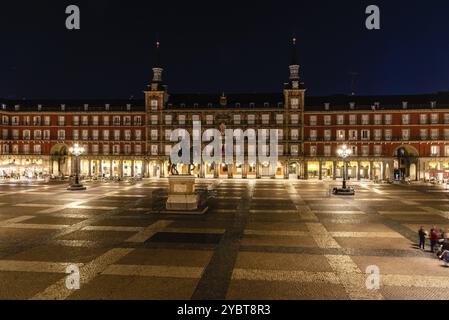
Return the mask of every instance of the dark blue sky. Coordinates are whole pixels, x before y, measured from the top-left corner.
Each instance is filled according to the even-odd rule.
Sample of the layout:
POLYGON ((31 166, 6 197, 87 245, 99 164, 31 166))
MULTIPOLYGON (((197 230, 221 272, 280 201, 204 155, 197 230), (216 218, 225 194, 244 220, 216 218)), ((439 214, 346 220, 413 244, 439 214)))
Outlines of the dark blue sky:
POLYGON ((339 93, 350 93, 351 72, 357 72, 356 93, 361 94, 401 94, 430 93, 449 90, 449 2, 445 0, 413 0, 363 1, 359 0, 269 1, 135 1, 102 0, 88 1, 18 1, 0 4, 0 34, 2 46, 0 60, 0 98, 115 98, 142 97, 142 91, 152 78, 153 47, 158 33, 163 49, 164 78, 171 92, 279 92, 288 77, 288 70, 291 33, 297 33, 301 76, 310 95, 325 95, 339 93), (65 7, 69 4, 79 4, 81 11, 81 31, 66 31, 65 26, 65 7), (381 10, 381 31, 368 31, 365 27, 365 8, 370 4, 377 4, 381 10))

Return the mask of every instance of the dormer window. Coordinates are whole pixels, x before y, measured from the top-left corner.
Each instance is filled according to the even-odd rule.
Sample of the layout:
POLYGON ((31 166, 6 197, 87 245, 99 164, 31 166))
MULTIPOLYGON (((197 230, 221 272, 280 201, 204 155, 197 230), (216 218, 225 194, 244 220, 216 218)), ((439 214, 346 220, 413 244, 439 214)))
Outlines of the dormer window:
POLYGON ((255 103, 253 102, 252 102, 248 105, 252 108, 256 107, 255 106, 255 103))
POLYGON ((186 104, 184 103, 182 103, 180 104, 181 108, 185 108, 186 106, 186 104))
POLYGON ((84 111, 88 111, 89 105, 88 104, 84 104, 84 111))
POLYGON ((436 106, 437 102, 435 101, 431 101, 430 104, 432 109, 434 109, 436 106))
POLYGON ((199 106, 199 104, 198 103, 194 103, 194 108, 198 108, 199 106))
POLYGON ((325 103, 324 105, 325 111, 329 111, 330 109, 330 103, 325 103))
POLYGON ((108 111, 110 110, 110 104, 105 104, 105 110, 108 111))
POLYGON ((19 111, 20 109, 20 105, 15 105, 15 111, 19 111))
POLYGON ((61 111, 65 111, 65 104, 62 104, 61 107, 61 111))
POLYGON ((279 108, 283 107, 283 103, 282 102, 278 102, 277 105, 279 108))
POLYGON ((42 106, 40 103, 37 107, 38 111, 42 111, 42 106))
POLYGON ((271 105, 267 102, 265 102, 264 105, 264 107, 268 107, 271 105))
POLYGON ((236 103, 235 106, 236 108, 240 108, 241 106, 241 104, 240 103, 236 103))
POLYGON ((131 111, 131 104, 127 104, 126 106, 126 110, 129 111, 131 111))
POLYGON ((407 109, 408 107, 408 102, 407 101, 403 101, 402 103, 402 107, 403 109, 407 109))
POLYGON ((208 103, 207 105, 210 109, 213 105, 212 103, 208 103))
POLYGON ((354 110, 355 108, 355 102, 350 102, 349 105, 351 110, 354 110))

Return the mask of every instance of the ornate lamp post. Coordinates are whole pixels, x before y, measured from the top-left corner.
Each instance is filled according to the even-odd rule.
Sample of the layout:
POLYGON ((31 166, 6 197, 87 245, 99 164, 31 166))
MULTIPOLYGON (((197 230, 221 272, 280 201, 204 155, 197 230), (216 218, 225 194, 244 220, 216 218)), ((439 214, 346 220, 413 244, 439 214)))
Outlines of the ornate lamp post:
POLYGON ((81 190, 86 190, 86 186, 85 188, 80 182, 79 177, 79 156, 85 152, 83 151, 85 151, 83 147, 79 146, 79 144, 75 144, 74 146, 69 149, 70 153, 74 156, 75 168, 75 182, 67 189, 70 190, 74 191, 81 190))
POLYGON ((337 155, 343 159, 343 189, 345 189, 347 188, 346 181, 346 170, 347 172, 346 163, 346 158, 347 158, 352 155, 352 150, 351 150, 345 145, 342 146, 342 147, 337 150, 337 155))

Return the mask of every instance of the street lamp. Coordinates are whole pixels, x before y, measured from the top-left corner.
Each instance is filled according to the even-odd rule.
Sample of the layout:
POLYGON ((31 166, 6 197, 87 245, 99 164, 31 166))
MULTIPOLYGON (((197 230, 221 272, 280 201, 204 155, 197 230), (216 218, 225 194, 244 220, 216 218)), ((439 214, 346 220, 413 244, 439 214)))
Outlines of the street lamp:
POLYGON ((337 155, 343 159, 343 189, 345 189, 347 188, 346 183, 346 158, 347 158, 352 155, 352 150, 350 149, 345 145, 342 146, 342 147, 337 150, 337 155))
POLYGON ((75 168, 75 182, 67 189, 72 191, 81 190, 86 190, 86 186, 85 188, 80 182, 79 177, 79 156, 84 153, 85 149, 81 146, 78 145, 80 144, 75 144, 74 146, 69 149, 70 153, 74 156, 75 168))

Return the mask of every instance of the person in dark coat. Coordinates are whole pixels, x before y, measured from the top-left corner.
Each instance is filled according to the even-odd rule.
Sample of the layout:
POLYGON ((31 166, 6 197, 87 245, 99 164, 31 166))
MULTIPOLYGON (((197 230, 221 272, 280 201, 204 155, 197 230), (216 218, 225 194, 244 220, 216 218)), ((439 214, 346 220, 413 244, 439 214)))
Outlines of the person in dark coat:
POLYGON ((424 229, 424 228, 422 225, 418 232, 419 238, 419 247, 424 250, 425 248, 425 241, 427 233, 424 229))

